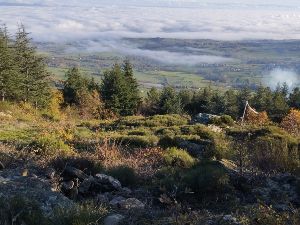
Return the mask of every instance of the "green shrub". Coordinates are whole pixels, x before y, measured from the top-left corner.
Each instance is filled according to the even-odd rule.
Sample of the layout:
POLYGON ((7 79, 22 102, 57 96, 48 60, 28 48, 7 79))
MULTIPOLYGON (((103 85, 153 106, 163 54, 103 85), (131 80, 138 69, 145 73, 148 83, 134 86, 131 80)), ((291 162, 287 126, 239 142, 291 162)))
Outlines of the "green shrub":
POLYGON ((36 154, 44 156, 63 155, 69 155, 73 154, 73 151, 72 150, 65 142, 58 138, 52 135, 45 135, 37 138, 29 144, 31 150, 33 150, 36 154))
POLYGON ((226 192, 227 191, 231 190, 231 186, 229 184, 229 177, 224 166, 220 163, 216 161, 208 161, 206 162, 201 162, 189 168, 175 167, 168 166, 161 169, 156 174, 156 179, 157 185, 164 187, 167 191, 172 192, 175 187, 178 196, 184 197, 186 194, 186 190, 192 191, 197 197, 204 198, 211 197, 215 197, 226 192))
POLYGON ((189 118, 185 118, 179 115, 174 114, 170 114, 168 115, 157 115, 146 118, 145 123, 144 121, 144 126, 151 127, 168 126, 168 127, 173 126, 178 126, 187 125, 189 121, 189 118))
POLYGON ((164 154, 164 159, 169 166, 181 167, 186 168, 192 167, 196 162, 197 161, 184 150, 175 148, 176 147, 172 147, 172 148, 167 149, 165 153, 164 154))
POLYGON ((131 168, 126 166, 118 166, 120 167, 113 168, 107 171, 108 174, 113 177, 117 179, 121 182, 122 185, 127 186, 131 186, 136 184, 138 180, 138 178, 134 170, 134 169, 131 168))
POLYGON ((116 138, 116 141, 124 145, 128 145, 127 146, 140 148, 153 147, 157 145, 158 139, 156 136, 150 136, 152 135, 146 136, 140 136, 133 135, 129 136, 120 136, 116 138))
POLYGON ((177 143, 174 137, 167 135, 160 137, 158 144, 158 146, 163 147, 161 148, 176 147, 177 145, 177 143))
MULTIPOLYGON (((231 136, 234 141, 240 145, 245 149, 244 153, 247 157, 249 162, 248 164, 252 167, 255 167, 266 172, 279 171, 284 172, 286 171, 291 172, 296 171, 300 164, 299 153, 299 140, 298 140, 283 130, 277 127, 273 126, 268 126, 260 128, 251 126, 238 129, 231 129, 227 131, 228 136, 231 136)), ((236 151, 238 156, 238 148, 236 151)))
POLYGON ((210 123, 218 126, 232 126, 234 125, 234 121, 231 116, 227 115, 223 115, 219 117, 214 117, 211 121, 210 123))
POLYGON ((260 203, 255 205, 248 207, 243 208, 239 216, 239 221, 240 221, 242 225, 253 225, 251 224, 260 225, 296 225, 300 224, 300 217, 299 210, 291 210, 288 212, 277 212, 270 206, 265 205, 265 204, 260 203))
POLYGON ((216 161, 211 161, 207 162, 203 162, 193 168, 186 173, 184 177, 183 182, 189 187, 196 193, 201 196, 209 194, 215 195, 224 191, 227 186, 228 188, 229 181, 229 177, 223 165, 216 161))
POLYGON ((172 127, 167 127, 161 128, 155 131, 155 135, 159 135, 168 136, 180 135, 181 134, 180 129, 178 126, 174 126, 172 127))
POLYGON ((103 218, 107 215, 107 209, 102 206, 96 206, 92 204, 83 204, 85 205, 70 207, 72 208, 58 208, 54 213, 54 214, 51 219, 51 224, 56 225, 85 225, 89 224, 98 225, 104 224, 102 222, 103 218))
POLYGON ((150 134, 150 132, 148 130, 144 129, 138 129, 134 130, 130 131, 129 130, 128 135, 139 136, 145 136, 150 134))
POLYGON ((37 203, 31 200, 18 196, 13 197, 8 199, 6 198, 0 198, 0 224, 12 224, 19 225, 23 224, 38 225, 50 225, 50 220, 44 216, 42 211, 37 203))

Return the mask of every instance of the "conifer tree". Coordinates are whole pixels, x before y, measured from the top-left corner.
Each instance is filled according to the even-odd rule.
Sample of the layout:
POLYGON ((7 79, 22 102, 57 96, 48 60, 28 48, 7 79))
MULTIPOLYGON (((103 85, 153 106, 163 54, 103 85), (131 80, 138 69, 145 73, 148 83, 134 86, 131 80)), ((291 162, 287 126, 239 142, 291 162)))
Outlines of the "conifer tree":
POLYGON ((300 109, 300 89, 298 86, 296 89, 295 87, 289 97, 289 104, 291 108, 293 108, 300 109))
MULTIPOLYGON (((88 80, 82 77, 78 68, 77 67, 73 67, 66 72, 66 78, 67 78, 64 84, 63 94, 65 103, 72 105, 73 104, 78 105, 79 103, 78 101, 80 93, 82 93, 88 90, 88 84, 89 86, 88 80)), ((92 86, 94 86, 94 84, 89 84, 92 86)))
POLYGON ((101 96, 105 103, 106 108, 111 110, 115 113, 122 116, 131 115, 135 113, 140 102, 138 86, 136 81, 133 76, 133 71, 132 67, 130 63, 125 61, 125 62, 121 69, 120 65, 116 64, 109 70, 104 73, 104 78, 101 87, 101 96))
POLYGON ((17 100, 20 96, 19 89, 18 69, 14 60, 13 57, 12 49, 10 44, 10 40, 7 31, 7 27, 2 27, 4 28, 0 28, 0 93, 1 101, 5 101, 7 99, 17 100))
POLYGON ((181 100, 175 90, 171 87, 165 87, 162 92, 161 96, 160 97, 160 105, 159 103, 160 109, 160 113, 163 114, 181 114, 183 113, 183 109, 181 100))
POLYGON ((136 79, 134 78, 133 69, 133 68, 129 60, 125 60, 122 67, 125 81, 124 92, 125 92, 123 96, 124 112, 125 115, 131 115, 135 113, 139 105, 141 100, 139 94, 138 84, 136 79))
POLYGON ((21 100, 34 104, 36 107, 40 106, 44 106, 47 102, 50 95, 50 91, 48 79, 49 74, 46 69, 46 65, 43 58, 42 58, 36 54, 36 49, 31 44, 31 40, 25 30, 25 26, 21 25, 16 35, 16 39, 14 45, 14 60, 18 65, 20 76, 20 82, 21 100))

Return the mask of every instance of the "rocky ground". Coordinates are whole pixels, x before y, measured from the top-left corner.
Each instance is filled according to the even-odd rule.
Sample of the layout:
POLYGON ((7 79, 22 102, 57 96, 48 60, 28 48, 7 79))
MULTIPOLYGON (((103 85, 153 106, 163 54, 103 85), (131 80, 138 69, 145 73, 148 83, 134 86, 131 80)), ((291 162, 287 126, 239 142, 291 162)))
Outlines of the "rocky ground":
MULTIPOLYGON (((139 224, 140 219, 148 219, 155 218, 156 224, 205 224, 209 225, 218 224, 243 224, 234 212, 228 214, 216 213, 212 213, 206 210, 197 211, 196 207, 185 209, 182 203, 179 207, 185 211, 185 215, 189 215, 189 219, 179 219, 184 214, 179 214, 175 209, 180 205, 171 198, 152 188, 140 187, 129 188, 122 185, 120 181, 112 177, 105 174, 100 174, 90 175, 75 167, 66 165, 61 171, 50 167, 42 168, 33 163, 20 160, 9 165, 1 163, 0 178, 0 198, 8 200, 16 196, 24 197, 38 203, 44 214, 51 216, 51 214, 57 207, 64 208, 69 208, 79 203, 90 201, 97 205, 104 205, 109 209, 102 221, 104 225, 131 224, 139 224)), ((263 202, 280 212, 288 212, 300 207, 300 197, 299 195, 300 179, 288 174, 281 174, 273 176, 251 176, 246 174, 242 176, 237 175, 236 171, 228 168, 233 186, 238 190, 236 198, 241 205, 250 205, 254 206, 259 201, 263 202)))

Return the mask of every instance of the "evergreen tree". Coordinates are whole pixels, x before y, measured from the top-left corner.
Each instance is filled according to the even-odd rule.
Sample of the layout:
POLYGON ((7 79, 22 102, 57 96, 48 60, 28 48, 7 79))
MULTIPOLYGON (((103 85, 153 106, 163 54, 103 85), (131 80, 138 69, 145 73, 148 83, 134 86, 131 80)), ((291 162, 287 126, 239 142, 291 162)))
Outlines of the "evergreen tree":
POLYGON ((138 84, 136 79, 134 78, 133 69, 133 68, 129 60, 125 60, 122 67, 125 81, 125 86, 123 91, 124 93, 122 103, 123 101, 124 106, 124 110, 123 114, 127 115, 131 115, 135 113, 141 101, 139 94, 138 84))
POLYGON ((229 115, 236 119, 240 117, 241 115, 239 113, 239 107, 238 100, 236 92, 232 89, 231 89, 225 92, 225 114, 229 115))
POLYGON ((156 89, 158 88, 153 87, 147 92, 147 96, 145 100, 146 105, 145 114, 148 115, 154 115, 159 113, 159 105, 160 97, 161 93, 156 89))
POLYGON ((160 97, 160 105, 159 103, 160 109, 160 113, 163 114, 181 114, 183 113, 183 109, 181 99, 173 88, 169 87, 165 87, 162 92, 161 96, 160 97))
POLYGON ((49 74, 46 69, 46 65, 43 58, 39 57, 36 53, 35 48, 31 46, 31 40, 28 36, 23 25, 21 25, 16 35, 16 39, 14 45, 14 51, 15 61, 18 65, 20 76, 21 77, 20 82, 21 100, 32 103, 36 106, 44 106, 47 102, 50 95, 50 91, 48 79, 49 74))
POLYGON ((105 103, 106 108, 111 110, 116 114, 124 116, 129 115, 133 115, 137 110, 137 108, 140 102, 138 86, 136 81, 133 76, 133 70, 131 64, 126 60, 121 68, 117 63, 109 70, 104 73, 104 78, 101 87, 101 95, 105 103))
POLYGON ((273 95, 273 103, 271 106, 270 113, 269 113, 272 120, 276 122, 281 122, 282 118, 288 113, 289 109, 288 103, 287 103, 286 99, 285 92, 282 92, 282 89, 276 89, 276 90, 273 95))
POLYGON ((67 78, 64 84, 63 94, 65 103, 72 105, 73 104, 78 105, 79 103, 78 101, 80 93, 82 93, 95 86, 95 84, 93 83, 89 83, 88 80, 82 77, 78 68, 74 67, 73 67, 66 72, 66 76, 67 78))
POLYGON ((271 109, 271 107, 273 103, 273 94, 270 88, 266 87, 260 86, 254 95, 252 103, 253 107, 258 111, 263 112, 261 111, 266 111, 269 113, 271 109))
POLYGON ((10 41, 8 35, 6 26, 2 28, 0 28, 0 96, 2 101, 5 101, 7 99, 17 100, 20 96, 19 90, 19 75, 17 66, 13 58, 13 54, 12 49, 10 45, 10 41))
POLYGON ((101 95, 105 103, 106 108, 111 110, 115 113, 121 115, 123 111, 124 107, 122 103, 123 96, 123 92, 125 85, 125 84, 120 66, 116 63, 112 68, 104 73, 104 76, 103 81, 101 87, 101 95))
POLYGON ((226 107, 225 103, 225 99, 223 95, 216 93, 212 96, 211 103, 210 109, 211 107, 211 113, 219 115, 224 114, 226 107))
POLYGON ((290 94, 289 99, 289 106, 292 108, 300 109, 300 88, 298 87, 296 88, 294 88, 292 93, 290 94))

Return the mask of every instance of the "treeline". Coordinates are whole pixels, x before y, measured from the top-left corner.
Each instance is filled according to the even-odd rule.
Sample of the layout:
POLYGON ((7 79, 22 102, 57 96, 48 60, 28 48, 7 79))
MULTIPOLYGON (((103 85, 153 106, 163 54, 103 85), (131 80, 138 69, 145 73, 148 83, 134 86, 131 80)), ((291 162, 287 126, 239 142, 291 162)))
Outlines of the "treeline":
POLYGON ((149 115, 162 114, 183 114, 187 113, 191 115, 199 113, 208 113, 220 115, 229 115, 237 120, 243 113, 246 101, 258 111, 266 111, 270 119, 279 123, 291 108, 300 109, 300 88, 289 90, 286 84, 278 85, 275 91, 263 86, 254 91, 249 88, 238 90, 231 89, 224 92, 207 87, 197 91, 185 90, 176 91, 173 87, 166 87, 161 90, 154 88, 150 89, 143 100, 140 96, 140 92, 137 81, 134 77, 133 68, 129 61, 125 60, 122 65, 116 64, 110 69, 105 72, 101 84, 94 81, 83 76, 78 68, 72 68, 67 71, 62 90, 53 90, 49 81, 49 75, 44 59, 37 54, 35 47, 31 45, 31 40, 25 30, 24 26, 20 26, 14 38, 9 36, 6 27, 0 28, 0 96, 2 101, 25 102, 32 104, 37 108, 49 108, 53 111, 57 111, 57 108, 64 108, 71 107, 78 112, 82 117, 105 118, 113 116, 125 116, 137 114, 149 115))
POLYGON ((246 88, 239 90, 230 89, 223 93, 218 90, 214 90, 210 87, 206 87, 197 91, 183 90, 176 92, 172 87, 166 87, 161 91, 153 87, 148 93, 143 108, 142 112, 149 115, 160 114, 176 114, 187 113, 191 115, 199 113, 207 113, 221 115, 229 115, 235 119, 237 119, 242 116, 245 106, 246 101, 249 101, 250 105, 258 111, 266 111, 269 116, 273 121, 278 122, 289 112, 290 108, 300 109, 300 88, 294 88, 290 93, 288 87, 285 83, 279 86, 274 90, 269 89, 271 88, 261 86, 256 90, 251 90, 250 88, 246 88))

